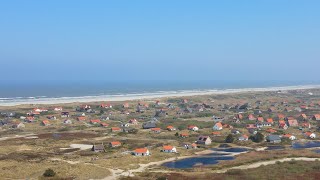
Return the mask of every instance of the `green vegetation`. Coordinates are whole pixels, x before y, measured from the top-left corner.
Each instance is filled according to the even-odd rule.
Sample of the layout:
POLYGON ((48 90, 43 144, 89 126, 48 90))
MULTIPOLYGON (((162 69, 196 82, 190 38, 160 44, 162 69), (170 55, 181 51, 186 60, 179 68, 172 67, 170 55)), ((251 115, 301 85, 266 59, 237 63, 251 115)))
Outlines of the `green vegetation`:
POLYGON ((262 133, 258 132, 256 135, 250 137, 250 139, 254 142, 259 143, 263 141, 264 139, 264 135, 262 133))
POLYGON ((53 170, 49 168, 49 169, 46 170, 43 175, 45 177, 54 177, 56 174, 57 173, 53 171, 55 170, 53 170))
POLYGON ((228 143, 233 143, 235 139, 232 134, 230 134, 226 137, 225 142, 228 143))

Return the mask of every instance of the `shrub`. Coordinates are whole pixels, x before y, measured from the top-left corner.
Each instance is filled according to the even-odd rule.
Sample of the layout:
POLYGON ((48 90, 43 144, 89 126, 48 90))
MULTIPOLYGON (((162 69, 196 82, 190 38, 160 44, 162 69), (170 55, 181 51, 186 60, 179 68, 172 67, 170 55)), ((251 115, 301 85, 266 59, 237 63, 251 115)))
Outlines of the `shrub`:
POLYGON ((233 143, 234 139, 233 135, 231 134, 230 134, 226 137, 225 142, 228 143, 233 143))
POLYGON ((53 170, 49 168, 49 169, 46 170, 43 175, 45 177, 54 177, 56 174, 53 170))

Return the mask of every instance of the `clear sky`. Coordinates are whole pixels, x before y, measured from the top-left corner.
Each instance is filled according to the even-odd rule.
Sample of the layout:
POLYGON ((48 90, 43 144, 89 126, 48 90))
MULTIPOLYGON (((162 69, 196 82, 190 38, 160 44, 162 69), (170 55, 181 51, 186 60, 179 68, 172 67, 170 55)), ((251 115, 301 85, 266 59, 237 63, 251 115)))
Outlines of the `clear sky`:
POLYGON ((55 80, 66 81, 76 80, 115 81, 171 80, 175 81, 218 80, 320 80, 320 0, 226 0, 217 1, 211 0, 160 0, 156 1, 150 0, 97 0, 93 1, 71 0, 54 0, 50 1, 40 0, 9 0, 0 2, 0 79, 18 82, 27 80, 32 81, 55 80))

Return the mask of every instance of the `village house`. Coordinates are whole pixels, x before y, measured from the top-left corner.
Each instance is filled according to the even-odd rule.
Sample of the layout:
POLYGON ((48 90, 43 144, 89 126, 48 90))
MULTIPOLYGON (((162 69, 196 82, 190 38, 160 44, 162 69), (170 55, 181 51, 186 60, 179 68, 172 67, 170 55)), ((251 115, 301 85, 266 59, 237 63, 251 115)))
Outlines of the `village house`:
POLYGON ((304 122, 300 124, 301 129, 302 128, 306 128, 310 129, 311 128, 311 124, 308 122, 304 122))
POLYGON ((307 105, 300 105, 300 108, 303 110, 308 110, 309 109, 307 105))
POLYGON ((264 118, 262 117, 257 117, 257 122, 264 122, 264 118))
POLYGON ((238 139, 240 141, 248 141, 249 139, 249 137, 248 136, 244 134, 245 135, 241 135, 238 139))
POLYGON ((252 121, 256 120, 255 116, 253 114, 249 114, 248 116, 248 120, 252 121))
POLYGON ((174 146, 166 145, 164 146, 163 147, 162 152, 171 153, 176 153, 177 151, 175 147, 174 146))
POLYGON ((77 120, 80 121, 85 121, 86 119, 86 117, 84 116, 81 116, 77 117, 77 120))
POLYGON ((151 128, 151 131, 154 133, 161 133, 161 128, 151 128))
POLYGON ((223 129, 223 126, 221 122, 217 122, 213 127, 213 130, 218 131, 223 129))
POLYGON ((248 129, 256 129, 257 128, 255 124, 247 124, 246 127, 248 129))
POLYGON ((155 128, 156 127, 156 123, 154 122, 148 122, 146 123, 145 123, 142 125, 143 129, 148 129, 155 128))
POLYGON ((237 129, 232 129, 231 132, 233 134, 238 135, 236 134, 241 134, 241 132, 237 129))
POLYGON ((64 118, 68 118, 69 116, 69 112, 61 112, 61 117, 64 118))
POLYGON ((13 122, 12 128, 16 129, 25 128, 25 124, 24 124, 21 122, 15 122, 14 124, 13 122))
POLYGON ((124 127, 130 127, 130 124, 128 123, 123 123, 119 126, 124 127))
POLYGON ((27 118, 23 121, 30 123, 34 122, 35 120, 36 119, 32 116, 30 116, 26 117, 27 118))
POLYGON ((128 123, 135 125, 139 124, 137 123, 139 122, 135 119, 130 119, 128 123))
POLYGON ((281 139, 279 135, 268 135, 266 138, 267 142, 274 143, 280 143, 281 141, 281 139))
POLYGON ((81 105, 80 107, 76 108, 76 111, 83 112, 83 111, 87 111, 87 113, 89 109, 90 111, 91 107, 90 105, 81 105))
POLYGON ((175 131, 176 129, 176 128, 170 125, 169 126, 168 125, 166 129, 169 131, 175 131))
POLYGON ((267 111, 270 113, 272 113, 276 112, 276 109, 274 107, 270 107, 270 109, 269 107, 267 111))
POLYGON ((98 119, 94 119, 89 121, 91 122, 89 123, 94 124, 98 124, 102 122, 98 119))
POLYGON ((289 127, 295 127, 299 126, 298 121, 295 119, 289 119, 291 120, 287 120, 287 123, 289 127))
POLYGON ((213 134, 211 135, 216 136, 221 136, 221 132, 219 131, 215 131, 211 133, 213 134))
POLYGON ((41 125, 45 126, 49 126, 50 124, 51 123, 47 120, 43 120, 41 123, 41 125))
POLYGON ((292 140, 292 141, 297 139, 296 138, 296 137, 290 134, 286 134, 282 136, 282 138, 286 138, 292 140))
POLYGON ((1 112, 1 115, 6 117, 11 118, 16 116, 16 113, 14 112, 1 112))
POLYGON ((134 155, 137 156, 149 156, 150 154, 149 150, 146 148, 139 148, 134 150, 134 155))
POLYGON ((284 130, 288 129, 288 125, 285 123, 280 123, 279 125, 279 129, 284 129, 284 130))
POLYGON ((61 107, 56 107, 52 110, 57 111, 62 111, 64 109, 61 107))
POLYGON ((189 137, 189 134, 185 132, 181 133, 178 135, 183 138, 185 138, 189 137))
POLYGON ((109 143, 109 146, 113 148, 118 147, 122 146, 121 145, 121 142, 117 141, 113 141, 109 143))
POLYGON ((102 122, 101 121, 100 126, 104 127, 108 127, 109 125, 109 124, 102 122))
POLYGON ((112 108, 112 105, 109 103, 102 103, 100 106, 100 108, 103 108, 108 109, 112 108))
POLYGON ((297 118, 300 120, 307 120, 308 118, 306 114, 302 114, 297 118))
POLYGON ((91 150, 95 152, 104 152, 105 150, 105 148, 103 144, 98 144, 100 145, 93 145, 92 149, 91 150))
POLYGON ((184 147, 187 149, 197 149, 198 148, 197 144, 193 143, 191 144, 184 144, 184 147))
POLYGON ((72 121, 70 119, 66 119, 65 121, 64 119, 64 124, 72 124, 72 121))
POLYGON ((284 114, 277 114, 277 120, 282 120, 286 117, 285 116, 284 114))
POLYGON ((311 139, 315 139, 316 138, 316 134, 311 132, 306 132, 305 131, 304 136, 311 139))
POLYGON ((267 118, 266 122, 269 123, 273 125, 274 123, 273 119, 271 118, 267 118))
POLYGON ((196 144, 206 145, 210 145, 212 142, 211 138, 208 136, 199 136, 196 142, 196 144))
POLYGON ((117 127, 112 127, 111 130, 113 132, 120 132, 121 130, 121 128, 117 127))
POLYGON ((235 116, 235 120, 236 119, 242 120, 243 119, 243 115, 241 114, 236 114, 235 116))
POLYGON ((272 134, 273 133, 277 132, 277 130, 270 128, 269 128, 265 131, 272 134))
POLYGON ((48 115, 47 118, 49 120, 56 120, 56 117, 53 115, 48 115))
POLYGON ((129 108, 130 107, 128 102, 125 103, 121 106, 124 108, 129 108))
POLYGON ((313 114, 312 120, 316 120, 319 121, 320 119, 320 114, 315 114, 314 116, 313 114))
POLYGON ((268 127, 272 126, 272 124, 267 122, 260 122, 256 123, 256 126, 257 128, 268 127))
POLYGON ((43 112, 47 112, 49 110, 42 108, 35 108, 34 107, 33 112, 39 112, 39 113, 43 112))
POLYGON ((263 114, 262 113, 262 111, 258 109, 256 109, 255 111, 254 109, 254 114, 257 115, 263 114))
POLYGON ((100 120, 104 121, 109 120, 109 116, 102 116, 101 115, 100 120))
POLYGON ((283 110, 286 112, 292 112, 293 110, 293 108, 291 107, 287 107, 283 110))
POLYGON ((198 131, 200 129, 198 127, 193 125, 189 125, 188 128, 188 130, 194 131, 198 131))

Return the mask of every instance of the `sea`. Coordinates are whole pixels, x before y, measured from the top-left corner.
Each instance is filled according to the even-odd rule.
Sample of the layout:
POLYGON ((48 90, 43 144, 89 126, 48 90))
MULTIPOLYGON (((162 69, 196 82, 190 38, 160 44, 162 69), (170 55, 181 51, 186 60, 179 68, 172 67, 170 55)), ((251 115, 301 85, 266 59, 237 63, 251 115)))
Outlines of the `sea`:
POLYGON ((230 90, 236 91, 238 90, 252 88, 272 88, 298 86, 311 86, 320 84, 320 82, 310 81, 294 81, 296 82, 288 81, 189 81, 133 81, 111 82, 83 82, 79 81, 75 82, 52 82, 52 81, 37 83, 17 83, 13 82, 9 83, 1 83, 0 90, 0 105, 7 105, 30 104, 40 102, 57 101, 64 100, 60 102, 72 102, 79 99, 98 99, 103 96, 103 99, 108 99, 108 97, 113 97, 152 96, 170 94, 181 94, 191 92, 216 92, 230 90))

